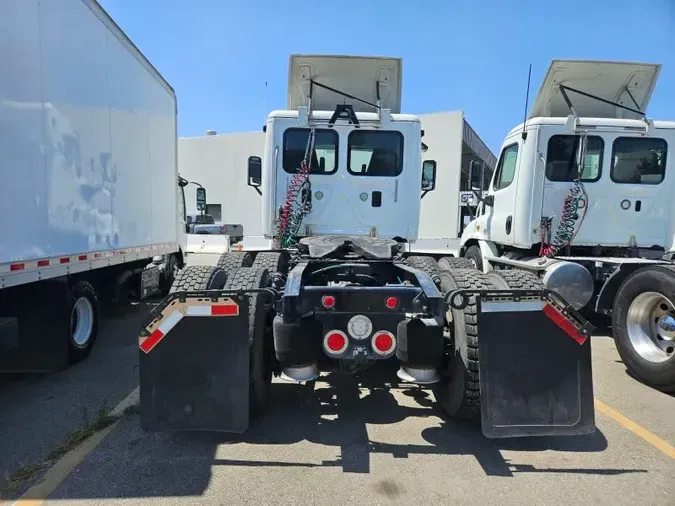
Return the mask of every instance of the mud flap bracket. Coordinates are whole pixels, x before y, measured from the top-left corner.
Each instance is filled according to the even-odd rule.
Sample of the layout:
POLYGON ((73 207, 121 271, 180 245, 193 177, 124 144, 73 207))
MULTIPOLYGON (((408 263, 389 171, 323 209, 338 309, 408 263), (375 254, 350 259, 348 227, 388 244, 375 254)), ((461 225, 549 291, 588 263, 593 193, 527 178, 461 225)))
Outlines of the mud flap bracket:
POLYGON ((195 430, 243 433, 248 428, 249 418, 249 299, 242 291, 179 292, 171 294, 160 303, 150 315, 139 337, 140 409, 141 427, 149 432, 195 430))
POLYGON ((594 328, 556 293, 548 290, 485 290, 481 291, 459 290, 447 295, 450 305, 454 307, 465 305, 470 295, 476 295, 478 310, 478 348, 482 429, 487 438, 502 438, 524 436, 587 435, 595 431, 590 336, 594 328))

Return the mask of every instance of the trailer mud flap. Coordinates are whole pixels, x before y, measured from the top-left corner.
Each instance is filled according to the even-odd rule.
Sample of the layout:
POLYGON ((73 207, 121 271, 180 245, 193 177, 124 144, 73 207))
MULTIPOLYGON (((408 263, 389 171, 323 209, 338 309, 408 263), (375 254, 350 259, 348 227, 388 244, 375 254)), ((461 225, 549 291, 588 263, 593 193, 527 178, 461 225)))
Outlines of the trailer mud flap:
MULTIPOLYGON (((478 295, 478 340, 482 430, 487 438, 499 438, 527 436, 581 435, 595 432, 590 336, 594 328, 558 295, 551 291, 489 290, 472 293, 478 295)), ((451 293, 451 299, 460 291, 451 293)), ((467 295, 472 292, 462 291, 467 295)))
POLYGON ((249 426, 249 303, 247 297, 241 293, 218 291, 216 295, 205 292, 177 292, 164 299, 152 313, 139 338, 140 358, 140 422, 143 429, 151 432, 195 430, 231 432, 244 432, 249 426))

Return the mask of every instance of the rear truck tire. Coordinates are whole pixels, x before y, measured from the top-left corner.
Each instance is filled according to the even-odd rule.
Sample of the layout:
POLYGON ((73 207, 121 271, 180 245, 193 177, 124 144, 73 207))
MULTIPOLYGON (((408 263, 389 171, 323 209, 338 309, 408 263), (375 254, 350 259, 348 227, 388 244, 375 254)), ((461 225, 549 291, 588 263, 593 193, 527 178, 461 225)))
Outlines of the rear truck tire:
POLYGON ((217 262, 217 266, 219 267, 227 273, 236 268, 243 267, 251 267, 255 258, 250 252, 234 251, 230 251, 222 254, 217 262))
POLYGON ((620 286, 614 302, 612 318, 612 330, 617 350, 626 367, 635 377, 651 387, 667 392, 675 392, 675 267, 668 265, 658 265, 638 269, 626 278, 620 286))
POLYGON ((91 353, 98 334, 99 318, 99 301, 95 289, 88 281, 78 281, 70 288, 69 293, 70 326, 68 337, 68 361, 71 365, 82 361, 91 353))
POLYGON ((491 271, 485 275, 494 288, 500 290, 518 289, 531 290, 542 290, 545 288, 541 279, 535 273, 523 270, 513 269, 505 270, 491 271))
POLYGON ((440 270, 449 270, 462 268, 475 269, 473 262, 469 259, 460 257, 443 257, 438 260, 438 266, 440 270))
POLYGON ((176 255, 172 254, 167 256, 162 275, 160 287, 162 293, 165 294, 169 292, 179 272, 180 268, 178 259, 176 255))
POLYGON ((270 274, 279 273, 283 275, 286 275, 288 271, 288 265, 290 256, 287 251, 273 252, 265 251, 267 252, 259 252, 256 257, 252 265, 253 268, 258 269, 269 269, 270 274))
POLYGON ((214 267, 198 265, 193 265, 186 268, 179 272, 170 289, 170 293, 189 291, 215 290, 224 288, 228 278, 227 273, 222 269, 218 267, 214 267))
POLYGON ((473 245, 468 247, 465 253, 463 258, 467 258, 472 264, 474 268, 480 271, 483 271, 483 263, 482 254, 479 246, 473 245))
MULTIPOLYGON (((479 421, 481 416, 479 374, 477 320, 477 302, 475 296, 470 296, 468 305, 463 310, 447 309, 452 315, 452 320, 447 322, 450 332, 449 354, 439 382, 434 385, 433 389, 436 400, 448 417, 475 421, 479 421)), ((440 271, 441 292, 445 293, 458 289, 469 289, 477 290, 493 288, 486 275, 474 269, 453 269, 440 271)))
POLYGON ((413 255, 409 256, 405 259, 405 263, 409 266, 424 272, 430 276, 434 275, 438 275, 440 271, 439 265, 433 257, 421 255, 413 255))
MULTIPOLYGON (((274 346, 272 324, 275 313, 273 309, 268 306, 265 295, 256 293, 248 295, 249 301, 249 409, 251 420, 262 415, 267 405, 274 366, 274 346)), ((269 270, 265 268, 259 269, 251 267, 241 267, 232 270, 229 274, 225 289, 237 289, 248 290, 268 287, 271 279, 269 270)))

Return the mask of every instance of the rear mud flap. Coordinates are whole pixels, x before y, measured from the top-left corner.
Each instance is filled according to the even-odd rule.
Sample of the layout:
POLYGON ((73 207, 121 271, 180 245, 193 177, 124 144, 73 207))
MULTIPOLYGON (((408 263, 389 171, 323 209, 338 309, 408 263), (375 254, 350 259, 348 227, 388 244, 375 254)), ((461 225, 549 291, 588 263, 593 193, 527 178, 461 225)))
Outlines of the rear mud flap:
POLYGON ((248 428, 249 418, 249 299, 240 292, 219 292, 178 292, 170 295, 157 306, 139 337, 140 359, 140 419, 142 428, 150 432, 195 430, 243 433, 248 428))
POLYGON ((450 301, 465 299, 462 295, 475 294, 479 297, 478 334, 482 431, 487 438, 501 438, 525 436, 579 435, 593 433, 595 429, 590 336, 594 328, 555 293, 549 291, 505 290, 489 290, 480 292, 458 291, 450 295, 450 301))

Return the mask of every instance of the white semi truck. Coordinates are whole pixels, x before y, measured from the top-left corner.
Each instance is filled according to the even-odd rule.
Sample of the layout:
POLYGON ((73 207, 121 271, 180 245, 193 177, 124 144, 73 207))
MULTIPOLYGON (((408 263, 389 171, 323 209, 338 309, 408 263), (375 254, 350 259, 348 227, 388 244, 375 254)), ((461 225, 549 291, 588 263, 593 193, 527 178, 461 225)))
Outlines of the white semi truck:
POLYGON ((99 322, 99 302, 135 296, 142 298, 171 285, 175 273, 182 265, 185 240, 185 208, 182 188, 187 182, 178 176, 176 158, 176 100, 174 91, 95 0, 67 0, 43 3, 37 0, 4 0, 0 5, 0 213, 3 223, 0 234, 0 371, 55 370, 87 357, 96 339, 99 322))
POLYGON ((245 431, 251 418, 263 414, 274 375, 302 383, 314 381, 322 371, 355 375, 381 361, 398 363, 398 380, 432 387, 438 404, 451 417, 479 420, 486 437, 589 434, 595 430, 589 336, 592 329, 559 295, 546 291, 535 276, 523 288, 506 273, 485 273, 458 265, 443 268, 432 258, 408 253, 407 245, 418 238, 421 196, 434 190, 436 175, 434 160, 422 160, 422 132, 419 116, 401 113, 401 60, 396 58, 292 55, 290 60, 287 110, 272 111, 266 120, 264 156, 249 160, 248 183, 260 192, 263 235, 274 244, 272 251, 227 251, 214 265, 191 265, 180 272, 169 294, 150 314, 139 337, 141 427, 149 431, 194 430, 245 431))
POLYGON ((507 134, 491 184, 478 207, 476 218, 463 230, 460 253, 484 272, 518 270, 526 280, 533 274, 540 277, 546 287, 558 292, 576 308, 611 316, 613 336, 619 353, 628 370, 644 382, 666 391, 675 391, 675 199, 675 157, 668 151, 675 146, 675 122, 647 119, 645 112, 660 71, 660 64, 607 61, 553 60, 525 121, 507 134))

